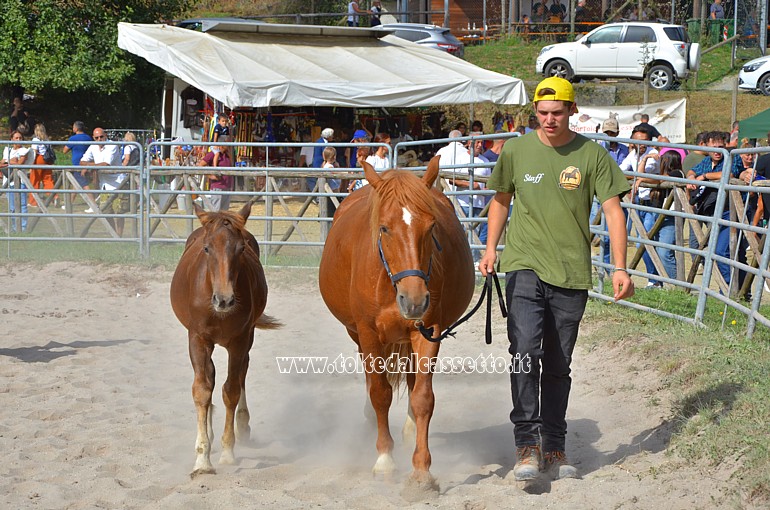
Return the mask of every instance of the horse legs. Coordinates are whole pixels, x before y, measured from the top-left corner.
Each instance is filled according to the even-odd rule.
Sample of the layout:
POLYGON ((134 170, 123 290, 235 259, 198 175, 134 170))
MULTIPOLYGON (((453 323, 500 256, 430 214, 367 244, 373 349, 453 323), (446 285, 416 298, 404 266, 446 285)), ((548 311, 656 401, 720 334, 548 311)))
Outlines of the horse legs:
MULTIPOLYGON (((369 396, 370 392, 370 381, 369 377, 366 377, 366 384, 365 388, 367 397, 364 402, 363 414, 368 426, 372 428, 372 429, 376 427, 377 423, 376 415, 369 396)), ((358 348, 358 352, 362 363, 366 363, 365 356, 358 340, 358 334, 348 328, 348 333, 356 343, 358 348)))
POLYGON ((395 464, 392 457, 392 451, 394 442, 390 433, 388 415, 393 393, 385 373, 384 359, 380 356, 380 352, 363 349, 364 355, 370 354, 369 359, 375 359, 376 355, 383 362, 381 366, 370 366, 365 359, 367 388, 369 392, 369 397, 377 419, 378 436, 376 446, 379 456, 373 468, 373 474, 377 476, 381 475, 385 477, 390 476, 395 470, 395 464))
POLYGON ((224 430, 222 438, 222 451, 219 462, 221 464, 234 464, 234 459, 235 430, 234 426, 236 406, 241 402, 243 378, 245 374, 242 373, 244 365, 248 360, 248 349, 243 348, 247 346, 240 346, 228 348, 228 375, 222 389, 223 400, 226 409, 224 430))
POLYGON ((250 356, 246 355, 242 371, 241 390, 235 418, 236 420, 235 434, 236 440, 239 444, 245 444, 249 442, 251 430, 249 425, 250 417, 249 408, 248 410, 245 388, 245 378, 250 356))
POLYGON ((411 404, 411 395, 414 388, 415 380, 414 368, 411 367, 406 377, 408 390, 408 412, 402 431, 402 439, 405 444, 415 444, 416 438, 416 427, 415 418, 411 404))
MULTIPOLYGON (((247 404, 245 388, 245 384, 250 358, 247 350, 245 354, 241 371, 241 378, 240 382, 241 392, 237 408, 236 417, 236 426, 235 431, 236 441, 241 444, 249 443, 251 430, 249 425, 250 415, 247 404)), ((249 347, 253 344, 254 331, 251 329, 249 347)))
POLYGON ((420 333, 416 332, 412 334, 412 345, 415 346, 417 364, 414 368, 415 376, 414 387, 410 395, 410 406, 415 419, 416 431, 416 444, 412 459, 414 471, 411 476, 411 480, 421 486, 431 489, 438 489, 435 480, 430 473, 431 457, 428 444, 428 436, 429 424, 434 408, 434 394, 432 388, 432 373, 429 368, 429 362, 438 356, 439 344, 430 342, 420 337, 420 333))
POLYGON ((196 459, 192 475, 216 473, 210 461, 211 441, 214 435, 210 433, 211 415, 211 398, 214 386, 215 374, 215 368, 211 357, 214 345, 207 342, 197 335, 190 333, 188 335, 190 359, 194 370, 194 379, 192 389, 192 393, 197 413, 196 459))

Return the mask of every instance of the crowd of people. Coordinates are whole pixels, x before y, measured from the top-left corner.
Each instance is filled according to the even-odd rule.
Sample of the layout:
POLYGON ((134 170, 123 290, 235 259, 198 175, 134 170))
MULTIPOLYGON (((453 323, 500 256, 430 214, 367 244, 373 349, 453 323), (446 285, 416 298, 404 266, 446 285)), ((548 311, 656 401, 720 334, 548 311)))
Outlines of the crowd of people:
MULTIPOLYGON (((655 187, 660 181, 656 176, 684 177, 695 180, 719 181, 722 170, 721 153, 707 150, 749 146, 748 139, 739 144, 737 122, 729 133, 720 131, 699 133, 694 143, 704 149, 687 152, 675 147, 653 147, 642 143, 650 141, 669 143, 668 138, 649 123, 649 116, 642 115, 639 124, 634 127, 630 138, 639 142, 626 145, 617 141, 620 130, 617 118, 605 119, 600 131, 611 139, 600 144, 623 171, 645 173, 644 177, 630 177, 632 202, 651 208, 661 208, 672 189, 655 187)), ((120 189, 127 174, 114 171, 100 171, 99 167, 136 166, 140 154, 136 146, 99 143, 107 141, 104 129, 96 126, 89 135, 84 122, 76 121, 62 153, 71 155, 72 175, 82 189, 90 191, 90 197, 101 211, 119 215, 129 212, 129 201, 125 195, 102 193, 120 189)), ((474 120, 469 130, 464 122, 457 123, 447 135, 448 143, 434 151, 420 154, 424 159, 435 154, 440 156, 440 166, 454 171, 453 191, 467 191, 472 182, 473 190, 481 192, 503 148, 506 138, 492 140, 462 139, 486 134, 482 121, 474 120), (473 174, 473 180, 461 178, 473 174)), ((304 147, 300 154, 300 165, 322 169, 357 168, 365 161, 379 171, 390 167, 391 136, 385 132, 371 133, 359 125, 350 138, 339 139, 332 128, 323 129, 315 147, 304 147), (335 146, 338 142, 375 143, 373 147, 335 146)), ((10 118, 10 139, 14 144, 5 148, 0 163, 7 186, 16 186, 16 182, 8 180, 8 165, 36 165, 29 173, 29 182, 34 189, 53 190, 54 181, 47 151, 53 151, 44 124, 33 119, 27 112, 21 98, 15 98, 10 118)), ((229 142, 233 141, 226 115, 221 115, 213 133, 214 146, 197 160, 197 166, 233 167, 235 159, 229 142)), ((733 159, 732 176, 748 183, 765 178, 770 172, 770 155, 755 161, 752 154, 733 159)), ((208 195, 213 210, 228 210, 231 195, 225 192, 236 190, 234 176, 211 174, 203 188, 224 193, 208 195)), ((482 216, 490 200, 489 193, 456 194, 456 201, 466 217, 475 218, 482 216)), ((38 203, 27 193, 8 194, 8 211, 22 213, 18 222, 12 222, 11 230, 26 231, 27 225, 26 212, 38 203)), ((693 197, 692 204, 696 212, 703 215, 713 214, 716 194, 713 188, 687 185, 693 197)), ((540 128, 536 115, 530 115, 525 125, 515 125, 500 118, 493 119, 494 127, 486 133, 504 134, 511 131, 520 136, 540 128)), ((745 221, 757 225, 770 217, 760 194, 748 196, 745 221)), ((675 244, 674 217, 665 215, 650 239, 670 245, 675 244)), ((677 278, 675 250, 659 246, 656 250, 668 278, 677 278)), ((333 178, 326 181, 332 193, 351 192, 367 184, 364 179, 344 180, 333 178)), ((730 229, 721 227, 715 252, 722 257, 730 257, 730 229)), ((663 284, 652 259, 645 249, 643 257, 647 272, 651 275, 648 286, 660 288, 663 284)), ((643 228, 649 232, 658 221, 659 213, 639 208, 638 212, 643 228)), ((487 242, 487 222, 483 221, 471 222, 481 245, 487 242)), ((726 283, 730 284, 731 272, 728 264, 718 263, 719 270, 726 283)), ((605 265, 610 265, 610 250, 608 238, 602 238, 605 265)), ((342 197, 326 198, 328 215, 334 215, 335 205, 342 197)), ((122 219, 108 218, 117 233, 122 236, 124 224, 122 219)), ((596 224, 600 208, 598 203, 594 203, 590 220, 596 224)), ((698 238, 691 228, 689 246, 699 248, 698 238)), ((739 248, 738 259, 745 260, 746 243, 744 239, 739 248)), ((307 178, 308 190, 329 191, 316 189, 316 178, 307 178)), ((123 139, 128 142, 135 141, 135 136, 129 132, 123 139)), ((62 207, 59 196, 54 196, 53 205, 62 207)), ((474 261, 479 262, 481 252, 474 249, 474 261)), ((95 212, 90 203, 85 213, 95 212)))
MULTIPOLYGON (((614 117, 605 119, 600 130, 611 139, 599 143, 626 174, 631 185, 631 202, 650 209, 637 209, 644 231, 655 231, 649 236, 651 240, 670 245, 676 245, 675 217, 649 210, 662 208, 672 191, 671 187, 661 186, 660 176, 716 181, 721 179, 721 152, 711 152, 706 148, 730 148, 754 146, 748 139, 739 144, 737 137, 738 124, 733 125, 731 132, 716 131, 699 133, 695 142, 702 150, 686 151, 677 147, 654 147, 644 142, 671 143, 669 139, 649 122, 649 115, 641 114, 639 123, 633 128, 630 138, 638 143, 625 144, 616 140, 620 133, 618 120, 614 117), (644 173, 644 177, 632 176, 631 172, 644 173)), ((484 180, 489 177, 506 139, 492 140, 461 140, 465 137, 485 134, 481 121, 474 121, 469 131, 465 123, 458 123, 447 135, 448 143, 436 151, 442 168, 451 169, 457 177, 473 175, 473 191, 485 190, 484 180)), ((731 175, 748 183, 763 179, 770 168, 770 155, 765 159, 767 170, 761 165, 754 165, 754 156, 745 154, 734 160, 731 175)), ((467 218, 480 217, 490 201, 490 194, 456 194, 457 203, 467 218)), ((695 212, 705 216, 713 215, 716 193, 715 188, 706 188, 699 193, 696 185, 687 185, 695 212)), ((350 167, 360 166, 360 160, 368 161, 377 171, 388 167, 388 146, 380 146, 373 155, 365 147, 353 152, 350 167)), ((755 225, 770 215, 765 209, 760 196, 753 194, 748 198, 745 221, 755 225)), ((656 252, 669 279, 677 279, 676 251, 672 248, 657 247, 656 252)), ((642 259, 650 276, 648 288, 663 288, 663 281, 656 278, 658 270, 649 253, 644 249, 642 259)), ((721 227, 715 252, 720 256, 730 258, 730 228, 721 227)), ((374 138, 366 131, 359 128, 350 142, 375 142, 389 144, 389 135, 379 134, 374 138)), ((532 114, 527 125, 513 128, 517 136, 539 129, 537 118, 532 114)), ((487 222, 473 222, 480 244, 487 242, 487 222)), ((453 191, 467 191, 471 181, 466 178, 452 181, 453 191)), ((333 187, 333 191, 353 191, 366 183, 361 179, 340 188, 333 187)), ((607 236, 602 236, 604 263, 609 265, 611 252, 607 236)), ((727 285, 731 280, 730 265, 718 263, 719 270, 727 285)), ((318 143, 334 143, 334 132, 330 129, 324 131, 318 143)), ((690 229, 689 247, 696 249, 701 248, 694 230, 690 229)), ((322 168, 324 161, 321 155, 322 147, 316 147, 317 155, 311 166, 322 168)), ((590 220, 598 225, 600 205, 594 202, 590 220)), ((738 255, 738 260, 745 260, 746 242, 743 238, 738 255)), ((510 132, 499 125, 493 132, 497 134, 510 132)), ((474 259, 477 263, 481 256, 480 250, 474 250, 474 259)), ((739 271, 739 286, 745 274, 739 271)), ((725 209, 725 217, 729 216, 729 209, 725 209)), ((632 222, 627 219, 629 232, 632 222)))
MULTIPOLYGON (((85 124, 81 121, 75 121, 72 126, 72 134, 62 148, 62 154, 71 154, 72 177, 83 190, 95 191, 88 194, 93 204, 98 206, 102 212, 124 214, 129 213, 129 199, 124 195, 107 193, 121 188, 128 175, 119 171, 97 168, 106 167, 135 166, 139 164, 140 152, 136 146, 128 143, 122 146, 117 144, 107 144, 107 137, 104 129, 100 127, 93 128, 92 135, 87 134, 85 124), (104 192, 97 195, 96 190, 104 192)), ((27 111, 22 97, 15 97, 9 123, 10 140, 15 143, 4 148, 0 165, 3 187, 14 188, 18 185, 20 190, 28 189, 27 183, 10 173, 10 168, 16 165, 36 166, 25 173, 33 190, 44 190, 38 197, 50 197, 49 206, 66 208, 58 194, 54 194, 55 182, 52 169, 47 167, 57 163, 56 152, 43 122, 32 117, 27 111)), ((32 193, 6 193, 9 213, 22 213, 10 221, 10 232, 27 232, 29 208, 40 206, 32 193)), ((108 217, 107 221, 119 236, 123 235, 125 219, 108 217)), ((122 139, 126 142, 136 142, 136 136, 128 131, 122 139)), ((96 212, 90 204, 83 212, 88 213, 96 212)))
MULTIPOLYGON (((601 144, 632 182, 631 201, 636 204, 654 209, 662 208, 673 188, 660 186, 662 180, 658 176, 664 176, 701 181, 721 181, 724 159, 719 149, 726 149, 754 147, 754 143, 746 139, 738 142, 738 123, 734 124, 731 132, 720 131, 700 132, 693 144, 703 148, 689 152, 677 147, 653 146, 643 143, 653 141, 670 144, 670 140, 649 123, 649 117, 642 114, 640 123, 633 127, 630 139, 639 142, 626 145, 612 139, 601 144), (630 172, 644 173, 644 176, 631 176, 630 172)), ((670 245, 676 245, 675 218, 664 214, 662 221, 658 221, 661 214, 647 209, 638 209, 638 214, 645 231, 650 232, 656 223, 660 223, 654 234, 650 235, 651 240, 670 245)), ((742 154, 733 159, 733 166, 728 170, 733 178, 743 180, 746 184, 763 179, 770 169, 770 157, 760 158, 764 166, 757 165, 753 154, 742 154)), ((689 201, 695 213, 706 217, 714 215, 717 192, 715 188, 690 183, 685 186, 690 195, 689 201)), ((743 198, 746 204, 743 222, 757 225, 767 214, 764 210, 761 193, 753 193, 743 198)), ((677 279, 675 250, 667 247, 655 247, 668 278, 677 279)), ((721 225, 715 249, 717 255, 730 259, 730 228, 721 225)), ((654 277, 659 273, 646 249, 643 258, 647 271, 651 276, 647 287, 662 288, 663 283, 654 277)), ((616 138, 619 134, 619 126, 615 117, 603 121, 601 132, 609 137, 616 138)), ((731 270, 728 264, 718 262, 717 266, 726 284, 731 283, 731 270)), ((694 229, 690 227, 689 247, 695 249, 703 248, 694 229)), ((737 260, 745 262, 746 240, 742 237, 737 250, 737 260)), ((604 264, 610 264, 610 252, 608 242, 603 239, 604 264)), ((599 209, 595 203, 591 220, 596 223, 595 217, 599 209)), ((727 206, 723 213, 723 219, 729 219, 730 210, 727 206)), ((738 286, 742 284, 744 272, 740 270, 738 286)))

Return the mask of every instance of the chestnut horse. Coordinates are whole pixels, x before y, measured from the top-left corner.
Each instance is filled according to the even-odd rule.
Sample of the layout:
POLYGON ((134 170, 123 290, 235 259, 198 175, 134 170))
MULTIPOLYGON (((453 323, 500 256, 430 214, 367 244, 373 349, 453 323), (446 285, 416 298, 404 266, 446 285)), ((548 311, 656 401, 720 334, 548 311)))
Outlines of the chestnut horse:
POLYGON ((450 202, 433 184, 439 172, 439 157, 434 157, 422 179, 408 171, 391 170, 379 175, 369 164, 363 164, 368 185, 348 196, 337 210, 324 249, 320 265, 319 280, 320 291, 327 306, 357 344, 364 362, 368 394, 376 415, 378 434, 376 446, 379 455, 373 470, 375 475, 389 476, 396 469, 392 458, 393 440, 389 430, 388 415, 393 393, 403 378, 385 377, 384 362, 393 354, 412 359, 406 378, 409 391, 409 417, 403 431, 405 439, 416 434, 411 480, 423 488, 436 489, 437 485, 429 471, 431 460, 428 444, 428 429, 434 406, 430 361, 437 357, 440 343, 427 341, 416 328, 421 324, 433 330, 434 339, 466 310, 474 292, 474 269, 468 242, 450 202))
POLYGON ((263 313, 267 298, 267 286, 256 239, 244 228, 252 207, 250 201, 238 213, 226 212, 205 212, 196 205, 195 212, 203 225, 190 235, 172 280, 170 293, 172 307, 177 318, 188 330, 189 353, 194 372, 192 392, 197 414, 196 459, 192 475, 215 472, 210 460, 211 443, 214 439, 211 424, 213 409, 211 399, 215 381, 215 367, 211 357, 215 345, 220 345, 228 351, 228 375, 222 389, 226 413, 220 464, 233 464, 234 458, 233 449, 236 437, 241 443, 249 440, 250 431, 245 389, 245 383, 249 362, 249 353, 254 337, 254 328, 273 329, 280 325, 263 313), (237 415, 237 429, 233 425, 237 415))

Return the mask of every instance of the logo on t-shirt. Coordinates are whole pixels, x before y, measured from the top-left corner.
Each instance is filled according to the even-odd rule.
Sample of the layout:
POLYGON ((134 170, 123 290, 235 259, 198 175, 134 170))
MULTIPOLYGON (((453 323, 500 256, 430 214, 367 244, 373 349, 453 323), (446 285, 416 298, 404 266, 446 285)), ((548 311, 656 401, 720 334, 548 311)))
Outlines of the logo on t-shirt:
POLYGON ((530 182, 536 184, 540 183, 540 182, 544 175, 544 173, 539 173, 536 175, 532 175, 528 173, 527 172, 524 176, 524 182, 530 182))
POLYGON ((564 189, 571 190, 579 188, 582 178, 580 171, 577 167, 569 166, 560 173, 559 180, 559 186, 564 189))

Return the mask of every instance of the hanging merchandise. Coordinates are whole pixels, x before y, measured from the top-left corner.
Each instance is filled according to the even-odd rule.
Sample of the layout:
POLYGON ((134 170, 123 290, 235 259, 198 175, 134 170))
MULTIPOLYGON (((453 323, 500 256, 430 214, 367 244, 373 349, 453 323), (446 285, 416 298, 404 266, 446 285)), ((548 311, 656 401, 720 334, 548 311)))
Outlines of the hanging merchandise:
POLYGON ((266 128, 264 141, 268 142, 275 142, 275 138, 273 130, 273 120, 272 113, 268 111, 266 122, 266 128))
POLYGON ((208 127, 207 138, 208 141, 213 141, 213 137, 215 128, 218 123, 218 114, 214 114, 214 116, 212 117, 208 127))
POLYGON ((252 129, 253 137, 254 141, 264 141, 265 137, 266 125, 265 120, 263 115, 258 115, 255 120, 255 124, 253 130, 252 129))

